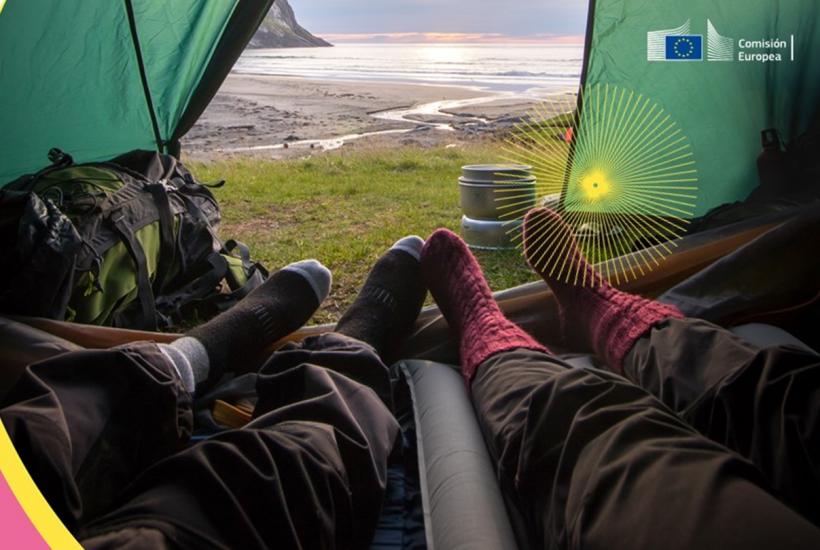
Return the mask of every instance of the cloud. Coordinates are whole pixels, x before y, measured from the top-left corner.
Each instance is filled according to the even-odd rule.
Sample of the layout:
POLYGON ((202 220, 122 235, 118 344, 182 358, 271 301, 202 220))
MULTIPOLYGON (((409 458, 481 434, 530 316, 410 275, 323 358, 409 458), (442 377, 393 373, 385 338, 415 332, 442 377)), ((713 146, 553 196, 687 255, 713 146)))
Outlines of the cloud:
POLYGON ((498 33, 436 33, 406 32, 404 33, 321 33, 321 37, 333 43, 384 43, 407 44, 430 43, 449 43, 526 44, 584 44, 584 35, 557 35, 547 34, 520 36, 514 36, 498 33))

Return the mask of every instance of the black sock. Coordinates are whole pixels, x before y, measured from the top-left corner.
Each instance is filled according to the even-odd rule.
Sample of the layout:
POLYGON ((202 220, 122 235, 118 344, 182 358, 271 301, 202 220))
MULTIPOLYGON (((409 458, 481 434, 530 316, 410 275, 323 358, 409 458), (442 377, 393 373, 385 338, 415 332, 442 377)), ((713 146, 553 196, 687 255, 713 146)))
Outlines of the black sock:
POLYGON ((330 284, 330 272, 316 261, 309 261, 290 265, 274 274, 262 285, 248 295, 232 308, 186 334, 201 342, 208 354, 209 368, 206 384, 218 381, 224 373, 251 360, 268 346, 299 329, 315 312, 328 293, 330 284))
POLYGON ((396 349, 409 332, 417 318, 426 296, 426 288, 421 277, 419 255, 424 242, 418 237, 404 238, 379 259, 371 271, 366 282, 355 301, 341 318, 336 327, 336 332, 361 340, 373 346, 382 357, 396 349))

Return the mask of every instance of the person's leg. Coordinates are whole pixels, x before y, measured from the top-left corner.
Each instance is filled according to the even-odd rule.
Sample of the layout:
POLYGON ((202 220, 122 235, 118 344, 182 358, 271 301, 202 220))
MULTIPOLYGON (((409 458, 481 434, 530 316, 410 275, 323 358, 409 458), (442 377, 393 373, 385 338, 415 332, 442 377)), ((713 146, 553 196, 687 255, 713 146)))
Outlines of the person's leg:
POLYGON ((820 492, 820 391, 820 357, 810 351, 788 346, 760 349, 728 331, 704 321, 692 319, 673 319, 651 329, 649 333, 637 340, 624 361, 624 373, 663 400, 703 434, 748 458, 758 466, 771 484, 787 502, 820 526, 820 508, 817 503, 820 492))
MULTIPOLYGON (((170 346, 139 343, 110 350, 73 352, 30 366, 2 403, 0 417, 24 463, 43 494, 63 522, 72 529, 108 510, 123 488, 148 466, 180 450, 187 442, 192 428, 191 395, 196 385, 229 368, 229 359, 234 356, 240 358, 273 342, 297 320, 306 321, 321 301, 310 278, 330 283, 324 268, 307 274, 300 263, 286 268, 273 276, 238 305, 170 346), (257 339, 250 343, 241 333, 239 324, 257 339), (270 324, 267 320, 282 317, 288 322, 270 324), (237 349, 237 340, 248 345, 237 349)), ((311 270, 319 264, 309 263, 311 270)))
POLYGON ((336 331, 289 345, 273 355, 260 373, 257 386, 259 397, 253 422, 245 428, 218 435, 160 463, 138 479, 116 510, 88 527, 83 534, 85 544, 91 547, 129 538, 145 532, 157 533, 176 544, 190 547, 211 544, 241 548, 283 547, 328 548, 362 548, 368 546, 378 519, 386 484, 387 461, 399 429, 389 410, 390 386, 388 369, 380 355, 396 347, 419 314, 426 290, 420 280, 418 256, 424 241, 403 239, 378 261, 349 314, 345 314, 336 331))
POLYGON ((43 495, 66 526, 73 530, 84 520, 107 509, 123 487, 148 465, 182 448, 192 431, 191 397, 171 363, 154 344, 140 343, 109 350, 73 352, 30 366, 6 398, 0 411, 0 417, 21 459, 43 495))
MULTIPOLYGON (((375 392, 343 375, 315 365, 304 364, 282 371, 275 358, 261 371, 259 383, 260 399, 253 422, 243 429, 226 432, 199 443, 152 466, 133 483, 113 511, 87 526, 79 536, 89 548, 113 538, 127 538, 146 529, 155 529, 177 547, 268 548, 365 548, 369 544, 380 511, 386 483, 387 460, 399 430, 390 412, 375 392)), ((376 358, 361 356, 351 358, 361 371, 373 366, 387 377, 386 367, 376 358)))
POLYGON ((788 347, 759 349, 722 328, 701 320, 685 319, 674 307, 615 290, 581 256, 571 229, 555 213, 545 210, 535 210, 529 214, 525 223, 525 250, 531 265, 543 276, 555 293, 563 313, 564 330, 577 342, 594 350, 614 372, 622 374, 653 394, 702 433, 753 461, 787 502, 820 525, 816 494, 820 494, 820 424, 814 420, 820 415, 820 358, 804 350, 788 347), (569 273, 582 273, 587 284, 560 276, 553 266, 560 261, 569 266, 569 273))
POLYGON ((408 236, 398 241, 375 264, 353 304, 341 317, 334 331, 367 343, 377 350, 379 354, 387 359, 391 359, 415 322, 423 304, 427 291, 420 273, 420 257, 424 241, 418 236, 408 236))
POLYGON ((624 358, 637 340, 653 327, 670 319, 682 318, 683 314, 675 307, 615 289, 587 262, 577 244, 573 229, 566 224, 557 213, 544 207, 529 211, 525 219, 523 231, 524 250, 528 263, 548 284, 558 302, 564 339, 576 351, 593 351, 615 373, 622 374, 624 358))
POLYGON ((820 531, 769 493, 758 469, 740 456, 701 435, 643 389, 614 374, 592 369, 574 369, 566 366, 504 317, 491 297, 479 267, 460 238, 442 230, 429 239, 422 261, 426 281, 461 343, 462 368, 502 485, 510 494, 531 530, 530 539, 539 548, 637 548, 812 547, 820 543, 820 531), (473 354, 475 350, 490 349, 490 353, 473 354))
POLYGON ((177 364, 180 358, 188 369, 192 369, 195 384, 208 386, 217 383, 226 371, 245 369, 260 351, 302 327, 310 318, 329 294, 332 278, 330 271, 316 260, 306 260, 285 266, 233 307, 210 321, 189 331, 185 337, 173 343, 170 348, 163 348, 177 364))
POLYGON ((421 310, 427 291, 421 276, 419 260, 424 241, 415 235, 399 240, 375 263, 354 302, 342 315, 333 332, 308 338, 301 342, 288 344, 276 353, 266 367, 268 372, 280 372, 305 364, 313 364, 335 371, 375 391, 386 404, 391 404, 391 388, 386 366, 411 329, 421 310))

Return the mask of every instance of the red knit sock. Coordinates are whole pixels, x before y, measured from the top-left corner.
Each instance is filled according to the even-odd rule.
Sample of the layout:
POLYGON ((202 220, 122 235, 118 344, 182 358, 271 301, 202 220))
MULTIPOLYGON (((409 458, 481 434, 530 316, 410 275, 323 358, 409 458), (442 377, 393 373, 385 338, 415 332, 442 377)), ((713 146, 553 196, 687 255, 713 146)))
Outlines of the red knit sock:
POLYGON ((549 285, 559 303, 565 340, 592 349, 614 372, 623 373, 623 359, 638 339, 645 335, 653 326, 670 318, 680 318, 684 316, 676 307, 617 290, 604 280, 584 258, 578 246, 572 229, 552 210, 541 208, 530 211, 524 225, 524 244, 527 260, 549 285))
POLYGON ((446 229, 439 229, 428 239, 422 253, 422 272, 428 287, 452 329, 458 334, 463 375, 469 385, 479 365, 492 356, 504 351, 520 348, 549 352, 546 348, 505 317, 494 300, 492 293, 475 258, 460 237, 446 229))

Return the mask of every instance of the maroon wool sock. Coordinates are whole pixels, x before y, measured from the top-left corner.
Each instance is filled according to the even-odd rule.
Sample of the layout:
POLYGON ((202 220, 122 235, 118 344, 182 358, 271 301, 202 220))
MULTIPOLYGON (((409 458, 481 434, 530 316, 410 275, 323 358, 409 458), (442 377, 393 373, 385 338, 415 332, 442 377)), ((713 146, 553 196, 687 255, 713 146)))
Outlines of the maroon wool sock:
POLYGON ((645 335, 653 326, 670 318, 680 318, 684 315, 675 307, 615 289, 585 260, 577 244, 573 231, 556 212, 544 207, 529 211, 524 223, 524 244, 527 260, 549 285, 559 304, 564 335, 568 342, 591 349, 615 372, 623 373, 623 360, 638 339, 645 335))
POLYGON ((469 387, 479 365, 492 356, 505 351, 521 348, 531 349, 548 353, 547 349, 504 316, 494 299, 491 291, 475 258, 460 237, 445 228, 434 233, 426 243, 422 253, 422 273, 426 283, 446 319, 459 338, 462 373, 469 387))

